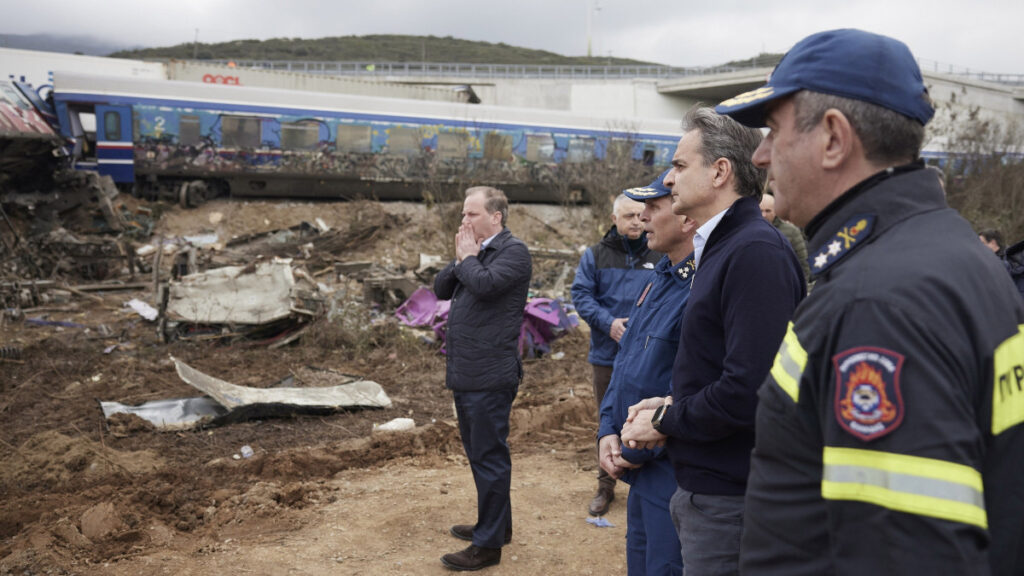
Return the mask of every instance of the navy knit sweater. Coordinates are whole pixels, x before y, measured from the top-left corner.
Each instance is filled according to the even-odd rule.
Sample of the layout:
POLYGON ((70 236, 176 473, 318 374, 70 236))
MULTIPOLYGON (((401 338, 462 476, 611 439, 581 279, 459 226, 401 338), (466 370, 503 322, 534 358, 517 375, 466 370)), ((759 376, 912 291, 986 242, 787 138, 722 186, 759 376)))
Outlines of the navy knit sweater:
POLYGON ((679 487, 699 494, 744 495, 754 440, 754 425, 758 388, 766 378, 796 306, 807 293, 802 269, 787 239, 761 216, 757 200, 746 197, 736 200, 710 235, 692 284, 687 310, 681 325, 680 341, 673 368, 672 383, 673 404, 666 412, 660 428, 670 436, 667 446, 679 487))

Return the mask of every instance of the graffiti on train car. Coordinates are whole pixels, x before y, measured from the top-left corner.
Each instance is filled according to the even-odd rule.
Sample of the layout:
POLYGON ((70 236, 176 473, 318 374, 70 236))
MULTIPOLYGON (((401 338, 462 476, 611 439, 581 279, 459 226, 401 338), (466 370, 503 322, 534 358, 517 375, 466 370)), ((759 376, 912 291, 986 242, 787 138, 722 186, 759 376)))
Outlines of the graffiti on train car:
POLYGON ((151 106, 136 106, 133 111, 137 120, 136 169, 142 174, 276 173, 376 181, 402 180, 412 182, 464 179, 511 184, 549 184, 574 171, 572 166, 613 159, 640 161, 647 165, 664 166, 670 161, 672 145, 654 146, 620 135, 616 138, 553 132, 537 134, 521 130, 488 131, 449 127, 441 124, 398 124, 382 122, 359 123, 335 119, 298 116, 263 117, 221 113, 214 110, 175 110, 151 106))

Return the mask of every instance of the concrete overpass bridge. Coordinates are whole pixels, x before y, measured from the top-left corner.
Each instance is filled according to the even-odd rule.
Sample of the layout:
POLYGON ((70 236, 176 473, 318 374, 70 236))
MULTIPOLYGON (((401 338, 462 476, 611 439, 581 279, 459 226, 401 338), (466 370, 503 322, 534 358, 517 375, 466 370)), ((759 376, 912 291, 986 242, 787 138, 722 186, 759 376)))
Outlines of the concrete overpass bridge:
MULTIPOLYGON (((776 61, 752 61, 745 65, 710 67, 623 66, 581 66, 392 62, 237 61, 168 62, 168 77, 195 81, 212 72, 231 71, 242 84, 290 87, 301 77, 304 88, 360 92, 407 97, 412 89, 422 93, 411 97, 472 99, 487 104, 571 111, 582 114, 624 117, 679 118, 695 103, 713 104, 763 85, 776 61)), ((919 58, 926 85, 939 107, 978 108, 983 116, 1024 123, 1024 74, 997 74, 973 71, 919 58)))

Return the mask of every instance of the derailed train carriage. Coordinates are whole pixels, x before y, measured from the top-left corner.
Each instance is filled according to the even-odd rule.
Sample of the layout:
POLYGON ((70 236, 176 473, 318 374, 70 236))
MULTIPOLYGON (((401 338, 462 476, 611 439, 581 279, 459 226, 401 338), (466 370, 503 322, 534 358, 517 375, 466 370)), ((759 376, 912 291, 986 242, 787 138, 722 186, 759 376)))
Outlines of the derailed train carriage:
POLYGON ((580 177, 590 163, 650 166, 650 173, 669 164, 679 135, 679 124, 669 121, 585 117, 570 113, 445 102, 437 102, 155 80, 103 77, 57 72, 54 79, 54 102, 62 133, 74 140, 74 166, 110 175, 118 185, 145 196, 169 197, 194 205, 213 195, 321 198, 421 199, 424 189, 458 188, 468 183, 493 185, 504 189, 514 201, 564 202, 566 190, 583 194, 576 200, 586 200, 586 185, 580 177))
POLYGON ((52 173, 59 164, 64 140, 51 126, 48 119, 44 115, 45 105, 32 88, 22 83, 8 80, 0 80, 0 191, 10 188, 17 189, 21 185, 37 180, 40 174, 52 173))

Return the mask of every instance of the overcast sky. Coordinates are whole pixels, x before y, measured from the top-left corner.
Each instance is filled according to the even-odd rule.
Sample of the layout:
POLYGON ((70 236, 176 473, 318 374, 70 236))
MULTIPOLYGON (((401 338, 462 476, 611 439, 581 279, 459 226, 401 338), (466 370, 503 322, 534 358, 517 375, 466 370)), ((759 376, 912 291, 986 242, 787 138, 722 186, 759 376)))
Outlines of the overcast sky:
POLYGON ((596 0, 573 0, 513 0, 502 2, 483 0, 170 0, 161 2, 153 0, 0 0, 0 34, 83 34, 133 45, 162 46, 192 42, 198 28, 198 41, 208 43, 247 38, 305 37, 383 34, 430 35, 499 42, 575 56, 587 54, 587 9, 592 13, 591 35, 593 54, 632 58, 677 66, 704 66, 749 57, 761 52, 784 52, 801 38, 813 32, 840 27, 856 27, 897 37, 907 43, 918 58, 972 70, 1024 74, 1024 0, 799 0, 694 2, 685 0, 596 0))

